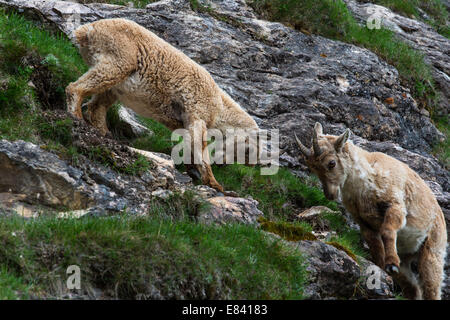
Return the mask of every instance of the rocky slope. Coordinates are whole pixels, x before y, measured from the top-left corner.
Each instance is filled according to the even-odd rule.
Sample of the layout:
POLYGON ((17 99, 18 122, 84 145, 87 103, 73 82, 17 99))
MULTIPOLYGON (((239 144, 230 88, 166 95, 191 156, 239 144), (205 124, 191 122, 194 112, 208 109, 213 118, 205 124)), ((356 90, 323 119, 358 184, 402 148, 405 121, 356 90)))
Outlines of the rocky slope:
POLYGON ((395 157, 405 149, 415 164, 414 168, 425 180, 438 183, 434 189, 444 207, 449 208, 450 194, 449 175, 430 153, 432 144, 445 138, 431 122, 426 112, 419 110, 408 89, 401 86, 396 69, 379 59, 374 53, 356 46, 298 32, 279 24, 258 20, 252 10, 242 1, 213 1, 206 13, 193 12, 187 0, 160 1, 148 5, 145 10, 104 4, 82 4, 60 1, 46 1, 0 0, 1 5, 19 9, 70 35, 78 20, 82 24, 104 18, 127 18, 138 22, 178 48, 209 71, 217 82, 222 87, 252 115, 263 128, 279 129, 281 134, 281 159, 285 165, 304 167, 297 160, 298 153, 292 138, 293 131, 304 138, 305 144, 309 144, 312 125, 318 120, 323 124, 325 132, 338 135, 347 127, 351 128, 356 142, 369 150, 380 150, 395 157))
MULTIPOLYGON (((57 28, 69 36, 76 25, 101 19, 122 17, 138 22, 181 50, 208 70, 219 84, 254 117, 262 128, 279 129, 281 134, 282 164, 303 171, 307 168, 297 159, 299 154, 292 138, 293 131, 302 138, 305 144, 309 145, 311 129, 316 121, 321 121, 326 133, 339 134, 347 127, 352 129, 354 142, 368 150, 385 152, 407 163, 429 183, 448 217, 450 208, 450 175, 430 153, 432 144, 445 138, 431 123, 428 113, 419 109, 409 90, 401 85, 397 70, 366 49, 317 36, 300 33, 280 24, 259 20, 244 0, 220 0, 209 2, 208 10, 193 11, 188 0, 164 0, 148 5, 145 9, 99 4, 84 5, 65 1, 11 0, 0 0, 0 5, 17 10, 44 23, 50 28, 57 28)), ((23 183, 29 185, 29 190, 16 189, 14 193, 36 198, 43 197, 50 207, 71 203, 67 200, 82 196, 93 202, 88 210, 109 209, 121 210, 125 207, 138 211, 147 208, 146 198, 152 194, 164 196, 165 192, 193 187, 187 178, 178 174, 168 159, 161 155, 149 155, 152 161, 160 161, 149 173, 148 181, 124 178, 91 164, 83 172, 72 168, 35 146, 26 143, 1 141, 0 155, 8 165, 23 170, 23 183), (71 190, 70 194, 59 195, 47 186, 63 183, 71 190), (38 176, 46 171, 44 181, 38 176), (33 161, 26 161, 26 156, 32 156, 33 161), (162 180, 167 185, 156 185, 162 180), (50 162, 55 165, 46 168, 50 162)), ((435 34, 424 26, 413 24, 420 36, 436 42, 423 44, 415 33, 400 27, 399 35, 414 43, 417 48, 429 54, 428 59, 433 64, 438 82, 444 92, 448 86, 448 59, 444 56, 449 44, 448 40, 435 34)), ((203 189, 216 209, 207 218, 222 216, 216 220, 223 221, 224 215, 245 222, 254 222, 259 213, 253 202, 247 199, 232 200, 217 196, 212 190, 203 189)), ((356 265, 346 264, 345 271, 340 270, 343 262, 330 253, 331 248, 325 248, 322 262, 319 254, 313 266, 331 268, 329 279, 360 278, 356 265), (329 264, 333 259, 336 268, 329 264)), ((366 19, 357 2, 347 1, 350 9, 361 19, 366 19)), ((311 296, 324 298, 340 294, 316 288, 311 296)), ((314 245, 304 243, 299 246, 309 253, 314 245)), ((448 98, 444 95, 441 106, 448 109, 448 98)), ((395 17, 398 24, 414 23, 395 17)), ((5 185, 1 187, 5 195, 9 189, 5 185)), ((20 203, 21 199, 12 199, 9 203, 20 203)), ((316 283, 323 283, 319 272, 316 283)), ((314 248, 316 253, 324 248, 314 248)), ((350 290, 342 284, 343 291, 350 290)), ((17 182, 10 180, 10 186, 17 182)))
POLYGON ((450 103, 450 41, 446 38, 438 33, 430 26, 425 23, 399 15, 384 7, 370 3, 363 3, 353 0, 344 0, 347 6, 353 14, 361 23, 365 24, 369 17, 374 17, 379 19, 381 25, 395 32, 398 37, 410 45, 424 54, 425 60, 432 67, 433 77, 435 79, 440 95, 441 100, 439 105, 441 113, 448 115, 450 103))

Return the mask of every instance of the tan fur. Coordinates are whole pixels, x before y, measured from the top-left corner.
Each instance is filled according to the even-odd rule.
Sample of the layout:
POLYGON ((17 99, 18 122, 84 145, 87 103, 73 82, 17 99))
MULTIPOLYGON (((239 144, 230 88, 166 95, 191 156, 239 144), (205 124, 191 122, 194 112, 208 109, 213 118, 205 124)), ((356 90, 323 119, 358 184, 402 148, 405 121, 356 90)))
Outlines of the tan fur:
MULTIPOLYGON (((88 105, 87 120, 100 129, 104 135, 108 132, 105 117, 107 109, 118 100, 142 116, 149 117, 164 124, 172 130, 179 128, 186 128, 199 146, 206 147, 206 130, 214 128, 224 131, 228 128, 243 129, 258 129, 256 122, 218 86, 207 71, 180 51, 146 29, 131 21, 123 19, 105 19, 79 27, 74 32, 74 38, 79 47, 81 55, 91 68, 77 81, 69 85, 66 90, 68 110, 78 118, 82 118, 81 105, 84 97, 93 96, 88 105)), ((201 174, 203 182, 223 192, 223 189, 214 177, 207 159, 203 159, 203 165, 196 165, 201 174)))
POLYGON ((323 135, 321 124, 316 123, 315 134, 320 150, 319 157, 311 148, 310 152, 298 141, 303 153, 307 153, 306 160, 309 167, 321 180, 327 198, 334 200, 340 197, 345 207, 361 227, 361 233, 368 244, 375 263, 392 274, 396 282, 402 287, 405 297, 412 299, 440 299, 447 240, 447 235, 444 215, 434 195, 426 183, 411 169, 405 164, 383 153, 365 151, 347 140, 349 131, 340 136, 323 135), (331 168, 330 161, 335 161, 335 167, 331 168), (343 143, 339 146, 339 137, 343 143), (419 271, 415 275, 414 269, 419 271))

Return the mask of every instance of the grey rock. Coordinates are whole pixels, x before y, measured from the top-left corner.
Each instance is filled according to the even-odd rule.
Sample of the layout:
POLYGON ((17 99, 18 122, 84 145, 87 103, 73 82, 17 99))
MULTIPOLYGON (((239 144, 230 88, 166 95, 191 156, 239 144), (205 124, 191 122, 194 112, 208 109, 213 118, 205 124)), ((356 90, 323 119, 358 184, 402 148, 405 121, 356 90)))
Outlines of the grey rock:
POLYGON ((114 124, 112 130, 117 132, 121 135, 127 138, 131 139, 140 137, 146 135, 153 135, 153 132, 145 126, 141 124, 141 123, 134 111, 121 105, 118 109, 117 116, 118 118, 114 124))
MULTIPOLYGON (((152 193, 159 189, 176 190, 184 190, 187 186, 175 179, 174 168, 169 166, 163 167, 163 161, 140 177, 134 176, 122 175, 110 169, 86 159, 76 168, 69 165, 54 154, 46 151, 34 144, 22 141, 11 142, 4 140, 0 140, 0 202, 0 207, 20 212, 27 212, 27 216, 33 216, 33 212, 52 211, 84 211, 77 215, 92 214, 103 214, 107 212, 118 212, 126 210, 131 213, 147 213, 152 197, 152 193)), ((153 153, 153 159, 159 156, 153 153)))
POLYGON ((393 31, 399 38, 424 54, 425 61, 432 67, 433 77, 441 94, 440 109, 439 111, 447 116, 450 108, 450 40, 436 32, 430 25, 395 13, 388 8, 370 3, 363 3, 353 0, 344 0, 348 8, 358 20, 365 24, 369 16, 375 16, 379 18, 383 26, 393 31))
POLYGON ((300 252, 308 257, 307 264, 307 270, 309 273, 310 281, 305 291, 305 296, 310 299, 350 299, 355 298, 386 299, 393 296, 393 285, 392 280, 384 271, 365 259, 361 258, 362 263, 361 266, 344 252, 332 246, 320 241, 301 241, 293 243, 288 243, 293 246, 300 252), (379 287, 369 289, 367 285, 367 277, 372 274, 373 270, 379 273, 380 277, 379 287))
POLYGON ((207 200, 209 205, 199 216, 199 221, 206 223, 228 224, 229 223, 239 222, 245 224, 256 224, 258 218, 263 216, 263 214, 257 207, 258 203, 256 200, 250 199, 217 196, 207 200))

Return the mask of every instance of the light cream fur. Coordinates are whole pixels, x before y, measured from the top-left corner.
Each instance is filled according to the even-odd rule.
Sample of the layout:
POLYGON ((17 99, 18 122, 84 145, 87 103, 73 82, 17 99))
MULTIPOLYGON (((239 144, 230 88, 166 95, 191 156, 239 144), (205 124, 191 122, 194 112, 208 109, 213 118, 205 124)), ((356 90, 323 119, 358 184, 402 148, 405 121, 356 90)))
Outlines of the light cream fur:
POLYGON ((411 169, 405 164, 385 154, 377 152, 368 152, 347 141, 349 131, 340 136, 324 135, 320 124, 316 123, 314 134, 320 150, 319 154, 312 149, 305 148, 297 138, 299 146, 305 156, 308 166, 321 180, 326 197, 333 200, 340 198, 346 208, 360 226, 362 235, 368 244, 375 263, 393 275, 394 279, 402 288, 405 297, 412 299, 440 299, 447 240, 446 224, 443 213, 434 195, 426 183, 411 169))
POLYGON ((206 130, 214 128, 224 131, 229 128, 259 130, 256 122, 218 86, 207 71, 180 51, 148 30, 133 22, 125 19, 106 19, 81 26, 75 30, 73 37, 79 48, 83 58, 90 66, 89 71, 66 88, 68 110, 78 118, 82 118, 81 105, 84 97, 93 96, 88 105, 87 120, 104 134, 108 132, 105 117, 107 109, 118 100, 139 114, 162 123, 172 130, 180 128, 188 129, 194 139, 193 143, 201 146, 198 156, 202 161, 203 165, 195 165, 201 174, 203 182, 223 192, 223 189, 214 177, 209 162, 208 153, 203 151, 206 147, 206 130))

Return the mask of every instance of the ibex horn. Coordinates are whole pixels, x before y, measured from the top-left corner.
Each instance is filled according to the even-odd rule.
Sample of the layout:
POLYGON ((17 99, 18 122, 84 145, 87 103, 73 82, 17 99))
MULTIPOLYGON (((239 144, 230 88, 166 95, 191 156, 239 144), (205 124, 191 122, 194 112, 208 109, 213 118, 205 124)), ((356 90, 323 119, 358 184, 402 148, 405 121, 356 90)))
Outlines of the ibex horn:
POLYGON ((301 152, 307 157, 310 157, 311 156, 311 152, 310 149, 309 149, 303 145, 296 135, 295 133, 294 133, 296 141, 299 147, 301 152))
POLYGON ((318 140, 317 133, 314 129, 313 136, 313 147, 314 153, 316 157, 320 156, 320 155, 322 152, 318 143, 318 140))

